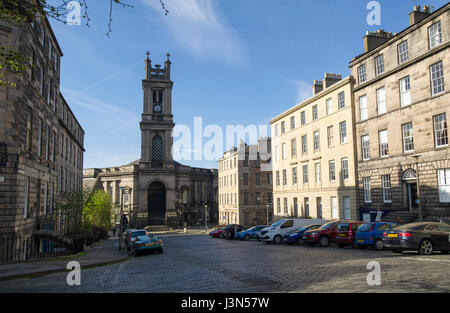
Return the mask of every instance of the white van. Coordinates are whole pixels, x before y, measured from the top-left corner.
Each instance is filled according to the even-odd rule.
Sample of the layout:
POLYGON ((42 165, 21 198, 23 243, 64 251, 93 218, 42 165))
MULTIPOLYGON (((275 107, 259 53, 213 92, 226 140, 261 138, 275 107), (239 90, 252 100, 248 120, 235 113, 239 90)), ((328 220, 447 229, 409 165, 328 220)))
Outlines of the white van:
POLYGON ((267 242, 281 243, 283 240, 283 235, 287 233, 291 232, 301 227, 306 225, 315 224, 320 225, 325 224, 326 221, 322 219, 308 219, 290 218, 282 219, 275 222, 272 225, 261 230, 261 240, 267 242))

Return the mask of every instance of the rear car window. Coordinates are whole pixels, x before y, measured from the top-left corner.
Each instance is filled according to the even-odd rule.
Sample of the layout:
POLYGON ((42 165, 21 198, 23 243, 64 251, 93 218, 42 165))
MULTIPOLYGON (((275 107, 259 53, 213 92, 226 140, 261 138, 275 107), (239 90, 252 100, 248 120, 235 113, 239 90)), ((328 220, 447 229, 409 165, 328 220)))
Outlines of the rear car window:
POLYGON ((352 231, 356 231, 361 225, 365 225, 363 224, 352 224, 351 227, 352 231))
POLYGON ((382 231, 386 231, 391 229, 391 228, 389 224, 381 224, 377 229, 382 231))
POLYGON ((294 221, 292 220, 287 220, 283 225, 283 227, 287 228, 288 227, 292 227, 294 223, 294 221))
POLYGON ((343 224, 339 224, 338 227, 338 231, 349 231, 349 224, 347 223, 341 223, 343 224))
POLYGON ((369 232, 371 228, 371 224, 367 224, 369 223, 365 224, 362 224, 360 228, 359 227, 358 231, 363 232, 369 232))
POLYGON ((450 232, 450 225, 442 224, 438 224, 437 227, 439 231, 448 232, 450 232))
POLYGON ((131 235, 133 237, 142 236, 146 235, 146 232, 144 231, 135 231, 137 232, 132 232, 131 235))

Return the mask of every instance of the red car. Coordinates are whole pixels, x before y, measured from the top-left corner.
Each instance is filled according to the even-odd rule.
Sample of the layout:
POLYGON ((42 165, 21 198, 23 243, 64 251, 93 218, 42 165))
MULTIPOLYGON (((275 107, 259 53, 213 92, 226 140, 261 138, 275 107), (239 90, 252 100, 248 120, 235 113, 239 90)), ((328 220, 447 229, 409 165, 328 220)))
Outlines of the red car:
POLYGON ((357 247, 354 243, 356 232, 360 225, 361 225, 367 222, 355 221, 347 221, 345 222, 340 222, 337 226, 337 228, 336 243, 339 248, 343 248, 348 245, 352 245, 355 249, 357 247))
POLYGON ((324 224, 320 228, 308 230, 309 231, 304 232, 303 237, 303 241, 309 245, 314 246, 318 244, 323 247, 327 247, 330 243, 335 242, 337 226, 341 221, 335 221, 324 224))
POLYGON ((223 227, 219 229, 214 231, 214 232, 211 233, 211 236, 214 238, 222 238, 222 236, 221 236, 223 232, 225 229, 225 227, 223 227))

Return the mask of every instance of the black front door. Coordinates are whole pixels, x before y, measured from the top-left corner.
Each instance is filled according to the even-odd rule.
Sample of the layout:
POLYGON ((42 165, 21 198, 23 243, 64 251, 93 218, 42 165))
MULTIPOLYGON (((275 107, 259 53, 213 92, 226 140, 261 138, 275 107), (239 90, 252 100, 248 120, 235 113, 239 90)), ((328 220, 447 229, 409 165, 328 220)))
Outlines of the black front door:
POLYGON ((166 209, 166 201, 165 188, 163 184, 158 182, 151 184, 149 189, 148 196, 148 221, 149 225, 163 225, 167 222, 165 221, 166 209))
POLYGON ((417 184, 415 183, 410 183, 406 186, 408 186, 407 190, 408 202, 408 206, 410 210, 411 211, 412 211, 418 207, 418 201, 417 188, 417 184))

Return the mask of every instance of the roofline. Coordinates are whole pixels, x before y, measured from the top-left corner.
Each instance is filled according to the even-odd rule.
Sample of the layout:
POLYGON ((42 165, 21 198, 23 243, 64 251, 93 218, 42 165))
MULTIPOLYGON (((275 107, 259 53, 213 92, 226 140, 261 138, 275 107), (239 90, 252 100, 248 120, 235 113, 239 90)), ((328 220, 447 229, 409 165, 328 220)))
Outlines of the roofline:
POLYGON ((350 75, 337 82, 331 86, 325 89, 300 103, 296 105, 290 109, 282 113, 271 120, 270 119, 269 124, 272 124, 276 122, 290 114, 296 111, 300 108, 309 104, 345 85, 349 84, 353 81, 353 77, 350 75))
POLYGON ((83 134, 87 134, 86 133, 78 120, 76 116, 71 109, 70 106, 61 92, 60 90, 59 92, 60 96, 67 106, 69 110, 73 116, 78 125, 81 129, 83 132, 83 134))
POLYGON ((352 67, 356 63, 360 62, 363 58, 369 57, 379 51, 383 49, 408 33, 422 26, 439 15, 450 9, 450 2, 449 2, 432 13, 427 17, 419 22, 409 26, 397 34, 381 45, 372 50, 363 53, 353 58, 349 63, 349 67, 352 67))

